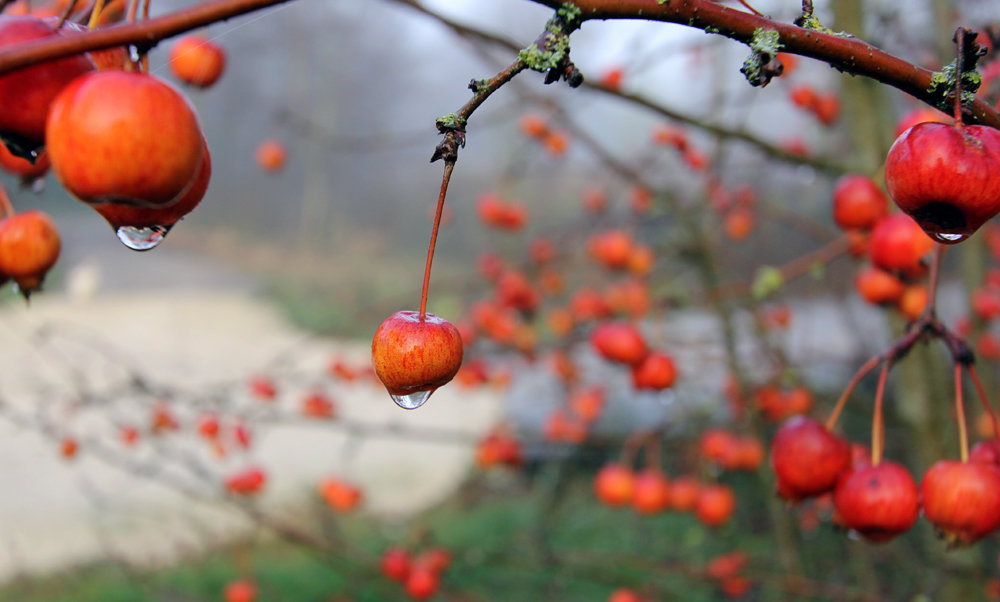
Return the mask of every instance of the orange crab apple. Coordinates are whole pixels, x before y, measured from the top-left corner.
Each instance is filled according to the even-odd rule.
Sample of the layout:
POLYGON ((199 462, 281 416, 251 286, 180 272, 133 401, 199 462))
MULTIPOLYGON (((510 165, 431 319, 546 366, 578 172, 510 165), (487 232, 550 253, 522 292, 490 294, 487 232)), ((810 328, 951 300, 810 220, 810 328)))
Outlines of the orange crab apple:
POLYGON ((639 364, 648 355, 648 349, 645 340, 637 327, 631 323, 623 322, 605 321, 596 326, 591 335, 591 342, 594 348, 605 358, 609 360, 630 365, 639 364))
POLYGON ((80 200, 92 204, 111 203, 162 208, 176 202, 191 188, 204 164, 204 139, 197 116, 188 101, 172 87, 156 77, 138 72, 101 71, 81 75, 64 88, 53 102, 48 116, 46 142, 55 175, 67 190, 80 200))
MULTIPOLYGON (((96 69, 88 55, 75 55, 65 58, 41 63, 0 76, 0 135, 9 142, 14 142, 23 151, 31 151, 42 146, 46 138, 46 118, 54 100, 65 86, 77 77, 96 69)), ((31 41, 58 35, 54 26, 42 19, 32 16, 15 16, 1 15, 0 20, 0 47, 10 47, 31 41)))
POLYGON ((278 172, 284 167, 287 161, 287 148, 281 141, 274 139, 269 139, 260 143, 255 152, 255 158, 258 165, 264 172, 278 172))
POLYGON ((61 244, 58 231, 49 215, 37 210, 29 210, 0 220, 0 273, 14 280, 22 293, 27 297, 32 292, 40 288, 45 275, 55 264, 60 254, 61 244))
POLYGON ((377 376, 397 404, 406 409, 414 409, 422 405, 437 388, 451 381, 461 366, 463 355, 463 344, 460 332, 450 321, 430 313, 423 315, 415 311, 398 311, 386 318, 376 330, 372 343, 372 361, 377 376))
POLYGON ((227 584, 224 590, 223 595, 225 602, 254 602, 257 598, 257 587, 255 583, 248 579, 238 579, 227 584))
POLYGON ((196 34, 180 37, 172 46, 169 57, 170 69, 177 78, 186 83, 203 89, 212 86, 222 75, 225 65, 225 53, 222 47, 206 37, 196 34))

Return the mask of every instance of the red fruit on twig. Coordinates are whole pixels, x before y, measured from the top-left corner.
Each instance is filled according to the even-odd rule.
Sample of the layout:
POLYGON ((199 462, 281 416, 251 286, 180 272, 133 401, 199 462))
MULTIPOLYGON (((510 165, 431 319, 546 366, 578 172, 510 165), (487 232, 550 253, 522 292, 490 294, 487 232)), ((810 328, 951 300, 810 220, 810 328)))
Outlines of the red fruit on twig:
POLYGON ((458 329, 449 321, 430 313, 422 317, 415 311, 398 311, 386 318, 377 329, 372 342, 372 359, 376 374, 396 403, 406 409, 414 409, 423 405, 434 390, 452 380, 461 366, 463 355, 463 341, 458 329))
POLYGON ((832 489, 841 473, 848 468, 851 458, 851 447, 847 441, 830 432, 824 425, 814 419, 802 416, 796 416, 786 421, 775 434, 771 449, 771 464, 776 476, 779 495, 793 501, 821 494, 832 489))
POLYGON ((917 487, 910 473, 900 464, 884 460, 874 466, 866 462, 857 463, 843 473, 838 480, 834 493, 834 504, 840 520, 845 527, 856 531, 871 541, 878 542, 886 541, 909 529, 917 519, 919 511, 919 503, 917 487))
POLYGON ((936 241, 947 244, 960 242, 972 234, 984 223, 1000 211, 1000 131, 988 126, 970 125, 953 125, 925 122, 911 127, 898 138, 888 153, 885 168, 886 183, 891 197, 902 210, 913 218, 936 241))
POLYGON ((971 544, 986 536, 1000 526, 1000 469, 994 464, 979 462, 962 462, 951 460, 941 460, 928 469, 921 484, 921 491, 924 515, 938 530, 951 546, 971 544))

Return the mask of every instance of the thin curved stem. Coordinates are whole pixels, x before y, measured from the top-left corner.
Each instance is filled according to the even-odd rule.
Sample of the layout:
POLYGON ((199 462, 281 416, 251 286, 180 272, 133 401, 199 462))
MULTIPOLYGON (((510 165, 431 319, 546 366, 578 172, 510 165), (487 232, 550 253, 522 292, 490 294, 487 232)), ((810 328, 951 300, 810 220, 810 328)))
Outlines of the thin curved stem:
POLYGON ((964 406, 962 380, 962 366, 957 361, 954 365, 955 391, 955 403, 956 419, 958 428, 960 452, 960 458, 963 463, 968 461, 969 451, 967 427, 964 406))
POLYGON ((835 428, 836 424, 848 398, 864 376, 865 376, 880 363, 882 359, 881 355, 876 355, 871 358, 864 364, 859 369, 852 378, 836 403, 832 411, 825 424, 827 430, 831 431, 835 428))
POLYGON ((984 409, 989 417, 991 421, 994 439, 1000 439, 1000 423, 989 401, 984 388, 973 364, 965 364, 967 369, 975 387, 984 409))
POLYGON ((448 187, 455 163, 454 161, 446 161, 433 224, 428 250, 422 287, 419 315, 421 320, 425 319, 430 276, 434 253, 442 216, 443 212, 444 203, 448 187))
POLYGON ((884 396, 886 384, 890 367, 890 362, 886 361, 883 365, 880 375, 876 391, 875 404, 872 423, 871 446, 871 457, 873 466, 877 466, 880 462, 882 458, 884 446, 884 421, 883 414, 884 396))

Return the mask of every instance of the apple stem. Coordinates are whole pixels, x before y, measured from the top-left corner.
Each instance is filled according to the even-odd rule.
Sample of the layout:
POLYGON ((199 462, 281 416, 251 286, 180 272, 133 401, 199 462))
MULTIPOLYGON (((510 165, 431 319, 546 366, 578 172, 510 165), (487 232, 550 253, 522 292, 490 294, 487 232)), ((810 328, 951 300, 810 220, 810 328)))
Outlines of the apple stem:
POLYGON ((91 14, 87 25, 88 29, 93 29, 97 27, 100 17, 105 5, 105 0, 96 0, 96 1, 91 11, 91 14))
POLYGON ((75 11, 78 0, 70 0, 64 8, 61 13, 55 27, 58 30, 62 28, 64 24, 71 14, 75 11))
POLYGON ((955 388, 955 402, 956 418, 958 427, 960 451, 960 458, 963 463, 967 462, 969 453, 967 428, 965 414, 963 398, 962 375, 962 368, 960 363, 956 362, 954 366, 955 388))
POLYGON ((985 410, 991 421, 994 438, 1000 439, 1000 423, 990 404, 984 388, 978 374, 975 369, 973 364, 965 364, 967 369, 979 396, 985 410))
POLYGON ((426 310, 430 275, 436 242, 443 212, 444 203, 448 187, 455 163, 454 161, 445 161, 445 164, 441 187, 439 194, 428 250, 423 281, 420 304, 419 317, 422 322, 426 317, 426 310))
POLYGON ((956 30, 954 38, 957 49, 957 56, 955 64, 955 83, 954 116, 956 128, 963 126, 962 113, 962 93, 961 89, 962 73, 962 64, 964 60, 964 44, 966 29, 961 27, 956 30))
POLYGON ((2 210, 2 216, 5 218, 13 216, 15 212, 8 195, 5 187, 0 183, 0 210, 2 210))
POLYGON ((884 442, 883 399, 890 366, 890 361, 887 360, 883 365, 882 369, 879 376, 876 393, 872 424, 872 440, 871 451, 872 465, 877 467, 880 462, 882 457, 884 442))
POLYGON ((827 430, 831 431, 835 428, 836 424, 848 398, 864 376, 877 366, 882 359, 881 355, 876 355, 871 358, 857 371, 836 403, 835 406, 825 424, 827 430))

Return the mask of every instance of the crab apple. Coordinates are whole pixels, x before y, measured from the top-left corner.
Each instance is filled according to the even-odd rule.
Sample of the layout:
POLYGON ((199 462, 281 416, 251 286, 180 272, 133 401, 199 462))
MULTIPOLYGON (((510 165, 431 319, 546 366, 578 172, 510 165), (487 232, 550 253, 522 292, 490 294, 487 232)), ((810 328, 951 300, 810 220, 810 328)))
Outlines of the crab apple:
MULTIPOLYGON (((1000 439, 993 438, 978 442, 970 449, 969 456, 969 461, 974 462, 996 465, 1000 466, 1000 439)), ((990 428, 992 431, 992 424, 990 428)))
POLYGON ((183 82, 197 87, 204 88, 212 86, 221 76, 225 66, 225 51, 217 44, 204 36, 192 34, 178 38, 171 48, 169 59, 169 66, 174 75, 183 82))
POLYGON ((588 243, 588 250, 591 256, 599 263, 611 269, 624 269, 627 265, 634 242, 632 236, 623 230, 609 230, 592 235, 588 243))
POLYGON ((285 145, 280 140, 270 139, 260 143, 255 152, 255 159, 260 169, 266 172, 278 172, 284 167, 287 161, 287 150, 285 145))
POLYGON ((670 506, 670 484, 668 478, 658 469, 646 469, 635 475, 632 503, 634 510, 641 514, 657 514, 670 506))
POLYGON ((911 110, 904 114, 897 123, 894 134, 895 138, 899 138, 903 133, 912 127, 920 123, 931 122, 948 124, 952 123, 952 119, 944 113, 936 109, 927 106, 923 106, 911 110))
POLYGON ((737 550, 732 552, 721 554, 712 558, 706 567, 705 574, 713 579, 722 580, 736 575, 744 569, 748 563, 749 559, 744 551, 737 550))
POLYGON ((616 463, 609 463, 599 470, 595 478, 594 484, 595 492, 599 500, 610 506, 620 506, 632 501, 635 492, 636 482, 635 474, 629 467, 616 463))
POLYGON ((978 462, 962 462, 951 460, 941 460, 930 467, 924 475, 920 488, 924 515, 944 537, 950 546, 971 544, 986 536, 1000 526, 1000 468, 993 464, 978 462))
POLYGON ((923 269, 921 262, 924 256, 933 249, 934 243, 911 217, 902 213, 895 213, 881 219, 874 226, 869 239, 868 252, 872 263, 885 270, 902 272, 913 275, 922 273, 923 269))
POLYGON ((735 509, 736 499, 734 492, 730 487, 720 484, 712 484, 701 487, 696 500, 694 509, 697 519, 703 524, 710 527, 720 527, 729 521, 735 509))
POLYGON ((877 267, 869 265, 860 269, 856 275, 854 282, 855 288, 860 296, 869 303, 876 305, 895 303, 900 299, 905 291, 906 286, 899 278, 887 271, 877 267))
POLYGON ((225 486, 232 493, 238 495, 252 495, 260 492, 266 484, 267 476, 265 472, 258 467, 249 467, 241 471, 235 473, 226 479, 225 486))
POLYGON ((840 474, 849 467, 851 459, 851 448, 848 442, 832 433, 819 421, 803 416, 796 416, 787 420, 778 430, 773 438, 770 457, 772 467, 776 475, 778 494, 785 498, 794 501, 817 495, 833 489, 840 474))
POLYGON ((609 360, 630 365, 635 365, 641 362, 649 352, 645 340, 636 326, 630 323, 606 321, 597 325, 591 334, 590 340, 593 346, 601 356, 609 360))
POLYGON ((957 243, 971 235, 984 223, 1000 211, 1000 131, 988 126, 970 125, 953 125, 925 122, 911 127, 895 141, 886 158, 885 177, 889 193, 901 210, 911 216, 936 241, 947 244, 957 243))
POLYGON ((336 478, 329 477, 321 480, 318 486, 319 493, 325 502, 334 510, 340 512, 348 512, 356 508, 362 499, 362 493, 357 487, 336 478))
POLYGON ((418 563, 414 563, 405 580, 405 589, 407 594, 411 599, 418 600, 424 600, 429 598, 437 592, 440 584, 440 577, 438 573, 427 566, 424 566, 418 563))
POLYGON ((856 463, 841 474, 834 491, 834 504, 842 525, 857 532, 873 542, 884 542, 909 529, 916 521, 919 511, 919 498, 916 484, 906 468, 895 462, 883 460, 876 465, 865 462, 856 463))
POLYGON ((386 318, 376 330, 372 343, 372 361, 377 376, 397 404, 407 409, 414 409, 422 405, 434 390, 450 381, 461 367, 463 355, 463 342, 458 329, 449 321, 429 312, 423 316, 414 311, 398 311, 386 318))
POLYGON ((186 99, 168 84, 153 76, 136 72, 100 71, 81 76, 66 86, 54 100, 48 117, 46 142, 55 174, 66 189, 79 199, 88 203, 115 203, 139 206, 163 207, 176 202, 191 188, 204 165, 205 142, 196 114, 186 99))
POLYGON ((247 579, 240 579, 229 583, 225 588, 223 595, 225 602, 254 602, 257 597, 257 588, 254 582, 247 579))
POLYGON ((405 549, 393 547, 384 551, 380 560, 380 568, 383 574, 388 578, 395 581, 404 581, 410 572, 412 561, 410 554, 405 549))
POLYGON ((833 216, 837 224, 844 230, 855 229, 870 229, 881 218, 888 213, 888 199, 886 195, 871 178, 861 174, 847 174, 838 179, 833 190, 833 216))
POLYGON ((303 415, 313 418, 322 419, 328 419, 336 417, 336 407, 332 399, 327 395, 321 391, 314 391, 304 397, 301 403, 301 411, 303 415))
POLYGON ((618 588, 609 595, 607 602, 643 602, 643 598, 634 590, 627 588, 618 588))
MULTIPOLYGON (((23 151, 30 151, 42 146, 46 138, 46 119, 53 101, 65 86, 78 76, 94 70, 94 64, 88 56, 84 54, 41 63, 0 76, 0 136, 16 142, 23 151)), ((37 17, 0 15, 0 48, 14 46, 30 41, 57 35, 57 31, 53 25, 37 17)))
POLYGON ((0 219, 0 273, 14 280, 22 293, 27 297, 32 292, 39 289, 48 270, 53 267, 59 257, 61 245, 58 231, 48 215, 38 210, 30 210, 0 219))
POLYGON ((631 372, 633 384, 636 389, 661 390, 669 388, 676 382, 677 374, 676 366, 671 356, 662 352, 650 352, 639 363, 632 365, 631 372))

